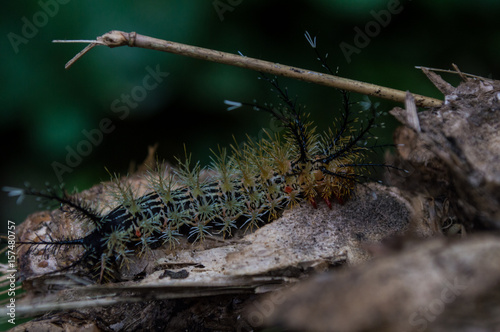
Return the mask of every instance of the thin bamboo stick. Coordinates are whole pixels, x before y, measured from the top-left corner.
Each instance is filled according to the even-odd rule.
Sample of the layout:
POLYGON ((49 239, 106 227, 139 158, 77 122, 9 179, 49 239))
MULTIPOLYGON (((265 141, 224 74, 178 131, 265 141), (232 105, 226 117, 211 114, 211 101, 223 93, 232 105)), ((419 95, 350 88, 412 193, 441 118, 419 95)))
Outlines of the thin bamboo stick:
MULTIPOLYGON (((57 43, 78 42, 90 43, 89 45, 66 64, 65 68, 67 69, 82 56, 92 48, 97 45, 104 45, 111 48, 121 46, 138 47, 172 53, 199 59, 245 68, 262 72, 291 78, 313 83, 346 90, 399 102, 404 103, 407 92, 377 85, 303 69, 234 54, 163 40, 142 35, 132 32, 128 33, 114 30, 92 40, 53 40, 57 43)), ((413 94, 417 106, 426 107, 436 107, 442 104, 441 100, 436 99, 416 94, 413 94)))

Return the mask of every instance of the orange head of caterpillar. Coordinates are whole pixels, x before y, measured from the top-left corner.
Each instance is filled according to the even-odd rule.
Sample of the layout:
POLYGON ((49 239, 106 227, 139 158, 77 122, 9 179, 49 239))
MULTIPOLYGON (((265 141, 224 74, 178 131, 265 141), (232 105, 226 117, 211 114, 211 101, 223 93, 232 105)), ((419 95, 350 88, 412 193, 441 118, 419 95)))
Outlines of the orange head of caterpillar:
POLYGON ((357 177, 354 167, 350 163, 349 165, 350 160, 334 160, 324 164, 320 157, 315 161, 315 175, 317 178, 318 192, 325 201, 329 202, 332 198, 337 200, 340 204, 344 204, 345 200, 349 199, 354 189, 357 177))
POLYGON ((314 208, 318 207, 316 201, 319 195, 331 209, 330 197, 336 197, 344 197, 335 186, 332 186, 334 180, 330 179, 334 175, 326 173, 330 171, 326 164, 320 162, 322 158, 318 157, 313 161, 309 160, 305 161, 298 161, 291 163, 291 169, 286 178, 286 184, 283 190, 288 195, 296 191, 300 192, 300 197, 311 204, 314 208))
MULTIPOLYGON (((336 199, 341 205, 350 197, 355 185, 357 176, 349 160, 333 160, 325 163, 323 156, 316 156, 314 161, 302 162, 298 162, 294 163, 291 173, 296 182, 303 197, 316 208, 316 199, 319 195, 327 204, 331 209, 331 199, 336 199)), ((285 187, 285 190, 290 187, 285 187)))

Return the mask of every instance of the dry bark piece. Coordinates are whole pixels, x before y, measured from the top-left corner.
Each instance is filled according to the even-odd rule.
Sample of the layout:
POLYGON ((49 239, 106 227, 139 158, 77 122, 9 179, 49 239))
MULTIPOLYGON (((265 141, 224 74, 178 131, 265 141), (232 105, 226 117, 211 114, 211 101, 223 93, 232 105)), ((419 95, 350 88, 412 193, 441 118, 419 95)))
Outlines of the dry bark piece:
MULTIPOLYGON (((496 235, 475 235, 463 240, 452 240, 445 238, 431 239, 415 245, 408 245, 402 252, 373 260, 362 265, 319 275, 281 294, 280 305, 273 306, 273 311, 266 314, 268 324, 273 326, 277 324, 293 331, 456 331, 491 331, 500 329, 500 320, 498 314, 500 307, 500 238, 496 235)), ((261 300, 270 308, 271 297, 261 300)), ((255 315, 254 311, 248 311, 246 315, 255 315)))
POLYGON ((459 217, 468 230, 476 228, 500 228, 500 154, 500 81, 469 79, 452 91, 446 95, 444 105, 439 108, 418 113, 421 132, 414 130, 412 124, 407 123, 406 111, 396 107, 391 113, 408 127, 399 128, 395 133, 394 138, 406 168, 412 172, 405 183, 401 183, 401 179, 395 179, 394 183, 400 182, 398 187, 426 194, 432 197, 444 196, 450 199, 452 214, 459 217))

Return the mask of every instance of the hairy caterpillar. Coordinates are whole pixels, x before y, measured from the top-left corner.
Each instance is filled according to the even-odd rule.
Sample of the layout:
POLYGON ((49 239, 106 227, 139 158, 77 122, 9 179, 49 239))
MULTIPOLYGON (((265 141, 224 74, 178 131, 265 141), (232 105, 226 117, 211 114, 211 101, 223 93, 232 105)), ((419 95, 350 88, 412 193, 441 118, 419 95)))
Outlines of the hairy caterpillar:
MULTIPOLYGON (((287 90, 282 90, 276 79, 272 79, 261 76, 271 83, 283 102, 278 106, 247 104, 255 108, 268 113, 282 124, 286 131, 282 136, 268 133, 267 138, 257 142, 249 141, 240 147, 232 146, 231 152, 223 148, 212 159, 207 178, 200 178, 201 167, 198 162, 192 167, 188 157, 172 175, 165 177, 160 173, 150 172, 150 193, 137 198, 131 188, 116 180, 115 190, 121 204, 105 214, 93 209, 90 203, 82 201, 76 196, 60 194, 53 190, 37 191, 30 188, 10 190, 10 196, 32 195, 56 201, 67 207, 76 219, 86 219, 93 225, 93 229, 84 237, 64 240, 38 239, 23 244, 58 247, 74 245, 83 247, 82 257, 63 269, 67 269, 80 265, 88 269, 93 279, 102 282, 118 280, 117 269, 127 264, 130 257, 163 245, 175 246, 178 242, 178 237, 184 234, 192 241, 201 241, 211 234, 220 234, 225 237, 230 236, 235 228, 251 229, 276 219, 284 209, 294 206, 304 201, 316 205, 316 198, 320 197, 330 206, 332 199, 341 203, 352 195, 356 183, 364 177, 363 172, 370 166, 390 166, 362 162, 365 154, 377 146, 367 147, 359 144, 370 137, 370 130, 375 128, 376 109, 371 105, 371 116, 366 124, 356 127, 352 118, 348 94, 344 92, 343 111, 337 130, 330 130, 323 134, 319 134, 297 104, 289 98, 287 90)), ((228 102, 233 108, 244 104, 228 102)))

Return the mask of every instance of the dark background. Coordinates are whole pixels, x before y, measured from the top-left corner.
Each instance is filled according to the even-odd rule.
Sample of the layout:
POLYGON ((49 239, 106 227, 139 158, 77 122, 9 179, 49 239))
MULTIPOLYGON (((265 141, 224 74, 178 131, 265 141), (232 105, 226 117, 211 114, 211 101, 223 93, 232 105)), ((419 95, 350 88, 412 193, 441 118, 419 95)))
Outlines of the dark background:
MULTIPOLYGON (((184 142, 195 160, 209 163, 210 149, 229 145, 234 138, 243 141, 246 133, 256 137, 262 127, 269 127, 269 116, 249 109, 226 111, 225 99, 240 101, 276 101, 267 84, 257 79, 255 72, 154 51, 127 47, 112 49, 99 46, 83 57, 68 71, 63 65, 86 45, 82 44, 51 44, 52 39, 91 39, 110 30, 135 31, 145 35, 233 53, 239 51, 248 56, 314 70, 322 70, 304 36, 305 29, 316 36, 320 51, 327 53, 332 68, 339 67, 339 75, 350 78, 439 98, 440 94, 415 66, 420 65, 448 69, 454 62, 465 72, 498 79, 500 71, 500 30, 498 26, 499 2, 495 0, 457 1, 401 1, 402 11, 391 17, 390 23, 348 62, 339 47, 343 41, 354 46, 355 26, 364 30, 367 23, 375 20, 372 11, 379 12, 395 1, 380 0, 364 1, 221 1, 233 8, 219 16, 212 1, 68 1, 63 5, 55 0, 43 1, 4 2, 0 22, 2 29, 0 60, 2 86, 0 94, 2 108, 0 115, 2 154, 0 186, 21 186, 26 181, 39 188, 46 182, 59 183, 52 166, 53 162, 65 163, 68 147, 74 150, 85 137, 81 131, 96 129, 103 118, 109 118, 115 127, 71 172, 62 175, 67 187, 82 190, 110 178, 105 169, 126 175, 131 161, 140 162, 145 158, 148 146, 159 142, 159 157, 175 163, 174 156, 183 156, 184 142), (170 74, 122 121, 111 109, 112 102, 141 84, 148 67, 157 67, 170 74), (43 19, 44 11, 42 4, 58 4, 57 12, 38 22, 38 31, 28 38, 23 37, 24 22, 43 19), (26 39, 15 47, 11 41, 13 34, 26 39)), ((281 83, 305 105, 323 131, 340 109, 339 94, 333 89, 281 78, 281 83)), ((38 208, 31 199, 18 206, 13 199, 0 193, 1 225, 10 219, 18 224, 38 208)), ((395 121, 387 117, 389 127, 379 134, 383 142, 390 142, 395 121)), ((388 111, 397 104, 381 101, 380 110, 388 111)), ((457 77, 447 76, 452 83, 458 82, 457 77)))

